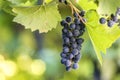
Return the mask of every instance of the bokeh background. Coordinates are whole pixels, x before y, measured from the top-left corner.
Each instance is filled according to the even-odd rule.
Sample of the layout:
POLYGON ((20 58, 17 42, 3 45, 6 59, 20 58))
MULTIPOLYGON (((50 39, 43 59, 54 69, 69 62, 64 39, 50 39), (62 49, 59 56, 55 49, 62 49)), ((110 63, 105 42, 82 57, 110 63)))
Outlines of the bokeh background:
POLYGON ((107 48, 107 54, 103 55, 104 59, 103 65, 101 66, 97 59, 97 58, 90 40, 86 32, 84 36, 85 40, 84 44, 82 45, 82 49, 81 54, 82 52, 82 57, 79 63, 79 69, 75 70, 71 70, 70 72, 66 72, 65 69, 64 64, 63 66, 60 62, 60 54, 62 50, 62 48, 61 27, 57 25, 57 28, 52 30, 47 33, 44 33, 40 34, 38 30, 37 30, 33 32, 32 33, 30 29, 25 29, 22 25, 12 22, 13 16, 9 14, 8 14, 1 10, 0 13, 0 80, 120 80, 120 39, 115 42, 108 50, 107 48))

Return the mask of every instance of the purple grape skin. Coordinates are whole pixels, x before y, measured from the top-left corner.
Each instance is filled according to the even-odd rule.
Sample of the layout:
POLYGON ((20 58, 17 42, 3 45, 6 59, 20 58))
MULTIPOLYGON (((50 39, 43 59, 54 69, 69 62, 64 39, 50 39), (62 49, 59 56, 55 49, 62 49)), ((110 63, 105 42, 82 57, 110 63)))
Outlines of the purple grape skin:
POLYGON ((112 20, 108 20, 108 24, 107 22, 108 27, 112 27, 114 23, 112 20))
POLYGON ((117 23, 118 21, 117 16, 114 16, 112 19, 113 21, 117 23))
POLYGON ((62 64, 66 64, 65 63, 67 59, 66 58, 62 58, 61 61, 62 64))
POLYGON ((67 34, 68 37, 72 37, 73 35, 74 34, 70 31, 68 31, 67 34))
POLYGON ((66 60, 65 65, 67 67, 71 66, 72 62, 70 60, 66 60))
POLYGON ((73 49, 72 52, 73 55, 77 55, 79 51, 77 50, 79 49, 73 49))
POLYGON ((70 71, 71 70, 71 66, 67 66, 69 67, 66 67, 66 71, 70 71))
POLYGON ((70 23, 72 20, 73 19, 69 16, 66 17, 66 22, 70 23))
POLYGON ((63 26, 64 26, 66 22, 67 21, 63 20, 59 23, 63 26))
POLYGON ((74 11, 73 16, 77 18, 78 16, 76 12, 75 13, 74 11))
POLYGON ((74 56, 71 52, 68 57, 70 58, 68 59, 72 59, 74 56))
POLYGON ((72 48, 74 48, 72 49, 77 48, 77 43, 72 43, 72 48))
POLYGON ((69 31, 65 28, 63 28, 62 30, 62 34, 63 32, 64 34, 68 32, 69 31))
POLYGON ((63 50, 64 53, 68 53, 69 52, 69 48, 68 47, 64 47, 63 50))
POLYGON ((69 28, 69 24, 67 22, 66 24, 65 22, 64 27, 68 29, 69 28))
POLYGON ((81 54, 79 53, 76 55, 75 56, 73 61, 76 63, 78 63, 81 57, 81 54))
POLYGON ((76 30, 80 30, 81 29, 80 25, 77 24, 75 28, 76 30))
POLYGON ((69 44, 70 43, 70 39, 66 37, 64 39, 64 44, 69 44))
POLYGON ((106 23, 106 19, 102 17, 102 19, 101 17, 99 21, 101 24, 105 24, 106 23))
POLYGON ((71 43, 75 42, 77 40, 73 37, 71 37, 70 40, 71 43))
POLYGON ((84 41, 84 39, 80 38, 79 39, 78 37, 77 42, 80 46, 84 41))
POLYGON ((73 33, 74 36, 76 37, 80 35, 80 34, 79 30, 74 30, 73 33))
POLYGON ((75 26, 77 26, 73 23, 70 24, 70 29, 75 29, 75 26))
POLYGON ((84 17, 85 13, 86 12, 82 10, 79 15, 83 17, 84 17))
POLYGON ((60 55, 62 57, 66 57, 67 55, 66 54, 62 52, 60 55))
POLYGON ((78 63, 74 63, 72 67, 73 69, 77 69, 79 67, 78 63))
POLYGON ((81 23, 79 19, 77 18, 75 18, 74 21, 75 24, 80 24, 81 23))

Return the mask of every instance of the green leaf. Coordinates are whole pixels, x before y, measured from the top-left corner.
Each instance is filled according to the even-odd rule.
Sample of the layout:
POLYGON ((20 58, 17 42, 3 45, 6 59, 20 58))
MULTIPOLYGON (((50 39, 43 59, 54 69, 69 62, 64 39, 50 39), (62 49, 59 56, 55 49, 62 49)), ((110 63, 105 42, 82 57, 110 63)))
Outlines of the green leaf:
POLYGON ((110 15, 111 13, 115 13, 115 12, 118 6, 119 8, 120 6, 120 0, 99 0, 99 5, 98 10, 97 10, 99 14, 106 14, 110 15))
POLYGON ((63 20, 64 18, 65 20, 66 16, 72 16, 72 11, 70 6, 60 3, 58 6, 59 11, 63 20))
POLYGON ((97 6, 94 2, 94 0, 77 0, 77 2, 83 9, 84 10, 97 9, 97 6))
POLYGON ((111 28, 109 28, 106 24, 104 25, 100 24, 99 21, 99 15, 95 12, 97 11, 90 10, 92 11, 87 12, 86 17, 87 21, 86 26, 89 36, 91 40, 97 56, 100 63, 101 65, 102 63, 103 59, 102 61, 102 56, 101 52, 106 53, 106 49, 110 47, 114 41, 115 42, 120 36, 120 29, 117 25, 117 24, 111 28))
POLYGON ((50 30, 54 28, 56 28, 58 21, 62 20, 61 19, 60 15, 57 9, 58 9, 57 6, 57 4, 55 3, 48 3, 50 4, 40 6, 26 7, 19 7, 13 8, 13 10, 16 14, 17 12, 17 15, 14 19, 13 21, 21 24, 25 26, 25 28, 29 28, 33 31, 38 29, 40 32, 40 33, 44 32, 48 32, 50 30))

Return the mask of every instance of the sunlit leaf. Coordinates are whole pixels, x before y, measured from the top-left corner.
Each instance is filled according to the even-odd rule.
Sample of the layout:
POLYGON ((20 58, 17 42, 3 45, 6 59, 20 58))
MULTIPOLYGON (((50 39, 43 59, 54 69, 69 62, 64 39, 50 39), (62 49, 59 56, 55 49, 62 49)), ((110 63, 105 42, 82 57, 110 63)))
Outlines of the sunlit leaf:
POLYGON ((62 20, 61 19, 60 15, 58 11, 57 4, 55 3, 48 3, 50 4, 40 6, 26 7, 17 7, 13 8, 13 10, 16 14, 17 12, 17 15, 14 19, 13 21, 21 24, 25 26, 25 28, 29 28, 33 31, 38 29, 40 32, 40 33, 45 32, 47 32, 53 28, 56 28, 58 21, 62 20))
POLYGON ((116 13, 115 12, 118 6, 119 8, 120 6, 120 0, 99 0, 99 4, 98 11, 99 14, 108 14, 108 15, 112 13, 116 13))
POLYGON ((99 60, 102 65, 102 56, 100 52, 106 53, 106 49, 110 47, 114 41, 115 42, 120 36, 120 29, 117 25, 116 27, 117 24, 111 28, 110 28, 106 25, 101 25, 99 22, 99 18, 98 14, 94 11, 89 11, 86 15, 87 21, 86 26, 89 36, 91 40, 96 53, 99 60))

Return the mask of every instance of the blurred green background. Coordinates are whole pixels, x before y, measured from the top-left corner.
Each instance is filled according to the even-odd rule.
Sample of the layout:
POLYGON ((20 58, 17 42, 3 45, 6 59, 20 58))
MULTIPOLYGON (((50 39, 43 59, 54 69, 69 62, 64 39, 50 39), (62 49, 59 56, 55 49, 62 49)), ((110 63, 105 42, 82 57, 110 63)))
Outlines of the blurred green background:
POLYGON ((37 30, 33 32, 32 33, 30 29, 25 29, 22 25, 12 22, 12 20, 14 16, 8 14, 1 10, 0 13, 0 80, 120 80, 120 40, 117 40, 112 46, 112 47, 107 50, 107 54, 103 55, 104 59, 103 65, 101 66, 97 59, 97 58, 90 40, 87 35, 87 31, 84 36, 85 40, 85 41, 82 47, 82 57, 79 63, 79 69, 68 72, 65 71, 65 67, 60 62, 60 53, 62 50, 62 48, 61 27, 59 26, 55 29, 46 33, 39 34, 39 31, 37 30))

